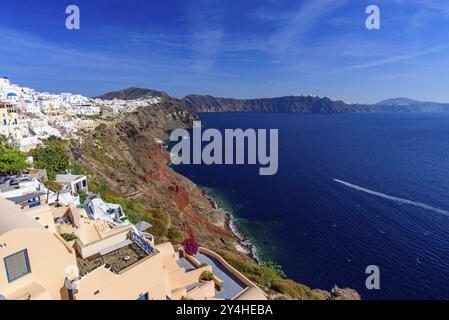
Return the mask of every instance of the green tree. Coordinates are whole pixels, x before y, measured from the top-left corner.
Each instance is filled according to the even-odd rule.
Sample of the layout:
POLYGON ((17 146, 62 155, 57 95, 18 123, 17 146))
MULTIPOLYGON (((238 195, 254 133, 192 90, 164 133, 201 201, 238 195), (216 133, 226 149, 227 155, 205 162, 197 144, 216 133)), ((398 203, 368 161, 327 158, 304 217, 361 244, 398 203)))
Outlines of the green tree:
POLYGON ((2 144, 0 144, 0 173, 5 174, 13 174, 21 171, 27 169, 26 155, 19 151, 15 149, 9 148, 2 144))
POLYGON ((40 169, 46 169, 50 181, 56 179, 56 174, 60 173, 64 173, 67 169, 69 165, 69 158, 65 151, 66 142, 58 138, 54 137, 50 137, 50 138, 44 141, 42 145, 31 151, 33 158, 34 167, 40 169))

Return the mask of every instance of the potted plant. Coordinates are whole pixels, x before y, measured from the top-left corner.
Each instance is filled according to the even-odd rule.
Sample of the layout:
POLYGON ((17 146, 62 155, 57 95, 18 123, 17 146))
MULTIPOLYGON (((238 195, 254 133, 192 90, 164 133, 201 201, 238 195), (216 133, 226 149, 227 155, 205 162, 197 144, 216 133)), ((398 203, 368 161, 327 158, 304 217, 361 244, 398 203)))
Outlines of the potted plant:
POLYGON ((205 271, 201 273, 200 278, 200 282, 204 283, 207 282, 212 281, 214 280, 214 276, 212 272, 208 271, 205 271))

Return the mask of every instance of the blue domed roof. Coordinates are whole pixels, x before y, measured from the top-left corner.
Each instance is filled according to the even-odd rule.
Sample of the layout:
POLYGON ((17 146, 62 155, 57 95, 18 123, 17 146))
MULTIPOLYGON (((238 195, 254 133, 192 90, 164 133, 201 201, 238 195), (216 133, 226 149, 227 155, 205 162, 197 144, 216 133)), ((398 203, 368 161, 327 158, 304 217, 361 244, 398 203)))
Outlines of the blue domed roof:
POLYGON ((18 95, 15 93, 8 93, 7 96, 10 97, 15 97, 18 95))
POLYGON ((24 101, 26 102, 24 103, 30 104, 34 103, 30 100, 28 99, 24 101))

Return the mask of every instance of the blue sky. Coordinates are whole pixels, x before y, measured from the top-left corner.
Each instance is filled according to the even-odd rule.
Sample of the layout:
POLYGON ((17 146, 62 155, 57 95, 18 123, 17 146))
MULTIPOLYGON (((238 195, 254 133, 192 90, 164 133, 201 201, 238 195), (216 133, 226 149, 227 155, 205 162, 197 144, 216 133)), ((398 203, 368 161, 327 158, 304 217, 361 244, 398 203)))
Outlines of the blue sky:
POLYGON ((269 97, 310 93, 351 102, 375 102, 387 98, 402 96, 418 99, 449 102, 449 3, 445 0, 263 0, 253 1, 231 0, 182 0, 170 1, 126 0, 70 0, 17 0, 2 2, 0 13, 0 73, 19 84, 50 92, 73 92, 91 96, 118 89, 134 86, 163 90, 178 98, 191 93, 230 97, 269 97), (81 12, 81 29, 76 31, 65 29, 65 7, 70 4, 79 5, 81 12), (365 8, 370 4, 377 4, 381 10, 381 30, 366 30, 365 25, 365 8))

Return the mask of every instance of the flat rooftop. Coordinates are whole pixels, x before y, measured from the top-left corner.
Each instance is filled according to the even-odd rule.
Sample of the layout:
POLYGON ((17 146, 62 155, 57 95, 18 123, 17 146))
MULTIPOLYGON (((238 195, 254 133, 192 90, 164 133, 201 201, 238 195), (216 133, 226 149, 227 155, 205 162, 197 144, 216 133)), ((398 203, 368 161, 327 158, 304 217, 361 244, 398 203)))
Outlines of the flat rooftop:
POLYGON ((72 175, 68 174, 66 175, 56 175, 56 177, 55 181, 59 183, 70 183, 77 180, 86 178, 82 175, 72 175))
POLYGON ((4 184, 0 185, 0 193, 9 192, 7 191, 17 190, 21 189, 20 186, 11 186, 8 184, 4 184))
POLYGON ((32 193, 20 196, 8 198, 6 199, 16 204, 20 204, 27 201, 31 200, 35 198, 38 198, 46 194, 43 192, 35 192, 37 193, 32 193))
POLYGON ((82 277, 102 266, 106 266, 113 272, 117 274, 136 263, 145 258, 149 256, 153 256, 157 254, 156 248, 154 253, 150 254, 133 241, 132 243, 128 245, 123 247, 101 256, 87 259, 77 258, 77 262, 80 274, 81 278, 82 277))

